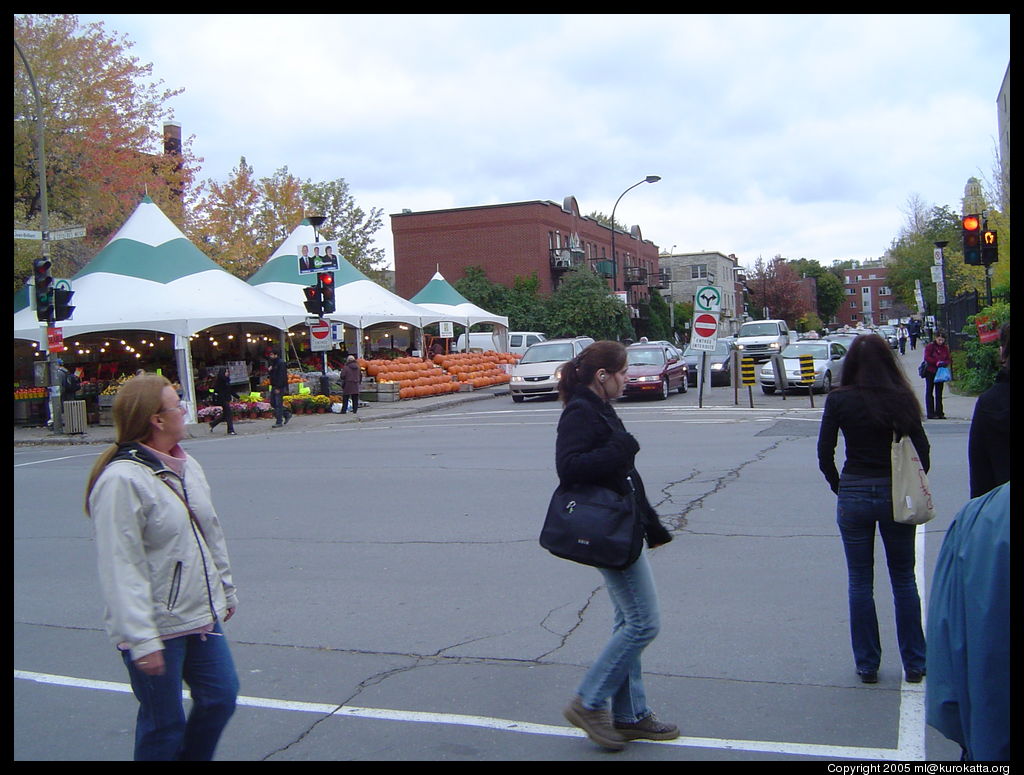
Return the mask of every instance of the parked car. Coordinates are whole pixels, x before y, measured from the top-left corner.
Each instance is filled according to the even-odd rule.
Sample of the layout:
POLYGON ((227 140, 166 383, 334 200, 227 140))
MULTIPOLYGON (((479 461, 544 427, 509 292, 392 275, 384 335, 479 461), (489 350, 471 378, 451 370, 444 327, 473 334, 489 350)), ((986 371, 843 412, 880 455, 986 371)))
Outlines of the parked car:
POLYGON ((686 393, 688 381, 686 362, 670 344, 649 342, 635 344, 627 347, 627 381, 624 391, 624 397, 651 395, 663 400, 668 398, 670 391, 675 389, 682 393, 686 393))
MULTIPOLYGON (((813 388, 816 392, 828 393, 834 385, 840 384, 847 348, 838 342, 826 340, 804 341, 788 346, 782 353, 785 373, 788 387, 806 389, 808 385, 802 382, 799 355, 808 354, 813 355, 814 373, 813 388)), ((776 391, 776 377, 772 363, 768 362, 761 368, 759 376, 763 392, 770 395, 776 391)))
POLYGON ((518 363, 513 367, 509 387, 513 402, 523 402, 527 397, 556 396, 561 366, 578 355, 595 340, 588 337, 578 337, 569 339, 554 339, 534 344, 528 348, 518 363))
POLYGON ((847 350, 857 338, 859 334, 851 333, 832 333, 824 337, 824 341, 831 341, 841 343, 847 350))
MULTIPOLYGON (((716 350, 707 352, 707 359, 710 363, 711 385, 730 385, 733 360, 736 352, 728 340, 720 339, 716 341, 716 350)), ((688 345, 683 354, 688 370, 689 384, 696 386, 701 365, 702 356, 705 351, 695 349, 688 345)))
POLYGON ((737 333, 735 345, 740 357, 751 357, 756 361, 768 360, 771 356, 782 352, 790 343, 790 338, 788 326, 784 320, 758 320, 743 323, 737 333))
POLYGON ((898 339, 897 332, 895 327, 886 325, 887 326, 880 326, 876 329, 875 333, 884 338, 888 342, 892 349, 898 349, 898 339))

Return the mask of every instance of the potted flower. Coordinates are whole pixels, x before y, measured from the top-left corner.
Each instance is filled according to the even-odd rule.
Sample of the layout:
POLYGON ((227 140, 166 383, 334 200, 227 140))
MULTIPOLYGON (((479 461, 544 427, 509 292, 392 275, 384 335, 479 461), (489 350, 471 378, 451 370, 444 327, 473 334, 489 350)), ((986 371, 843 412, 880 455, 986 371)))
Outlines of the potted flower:
POLYGON ((220 406, 208 406, 199 410, 197 414, 199 421, 203 423, 212 421, 220 417, 222 410, 220 406))

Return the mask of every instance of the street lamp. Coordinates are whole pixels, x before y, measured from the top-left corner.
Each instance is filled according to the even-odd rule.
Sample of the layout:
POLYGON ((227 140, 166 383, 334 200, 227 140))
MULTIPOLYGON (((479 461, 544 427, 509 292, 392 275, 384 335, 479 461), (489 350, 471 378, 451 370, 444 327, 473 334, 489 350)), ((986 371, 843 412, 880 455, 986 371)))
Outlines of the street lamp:
POLYGON ((618 280, 617 261, 615 251, 615 234, 616 230, 615 221, 615 212, 618 204, 626 193, 640 185, 646 183, 655 183, 660 181, 661 177, 656 175, 649 175, 644 179, 639 181, 628 188, 620 194, 613 207, 611 218, 611 255, 613 266, 613 291, 617 291, 618 280))

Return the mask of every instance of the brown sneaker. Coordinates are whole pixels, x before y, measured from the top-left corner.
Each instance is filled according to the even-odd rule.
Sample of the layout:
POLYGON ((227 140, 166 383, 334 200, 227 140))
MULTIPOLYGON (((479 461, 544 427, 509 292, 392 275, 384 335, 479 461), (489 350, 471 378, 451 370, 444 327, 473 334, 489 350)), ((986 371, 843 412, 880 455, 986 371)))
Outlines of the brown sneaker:
POLYGON ((590 710, 585 708, 579 698, 575 697, 569 705, 563 712, 564 717, 573 725, 583 730, 592 741, 605 748, 617 751, 622 750, 625 746, 626 740, 613 726, 607 710, 590 710))
POLYGON ((643 739, 658 740, 670 740, 679 737, 680 731, 676 725, 659 721, 652 712, 651 714, 638 722, 630 723, 614 722, 614 728, 627 740, 643 739))

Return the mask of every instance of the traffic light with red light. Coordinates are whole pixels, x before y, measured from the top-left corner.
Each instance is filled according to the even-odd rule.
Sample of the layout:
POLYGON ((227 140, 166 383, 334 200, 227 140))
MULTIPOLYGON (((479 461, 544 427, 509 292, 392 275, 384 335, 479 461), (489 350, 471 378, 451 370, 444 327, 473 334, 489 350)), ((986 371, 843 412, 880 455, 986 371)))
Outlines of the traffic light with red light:
POLYGON ((318 317, 322 315, 322 300, 319 283, 304 287, 303 291, 305 298, 304 306, 307 312, 318 317))
POLYGON ((318 274, 318 284, 320 288, 320 294, 322 302, 322 314, 326 315, 335 312, 336 307, 335 302, 334 272, 322 272, 318 274))
POLYGON ((981 248, 981 225, 980 216, 976 214, 969 214, 962 217, 962 232, 964 263, 970 265, 982 265, 981 248))
POLYGON ((984 229, 981 234, 981 248, 980 250, 981 264, 987 266, 998 261, 998 236, 995 230, 984 229))
POLYGON ((51 263, 47 258, 40 258, 33 261, 34 296, 37 316, 38 321, 49 322, 53 316, 53 279, 50 273, 51 263))

